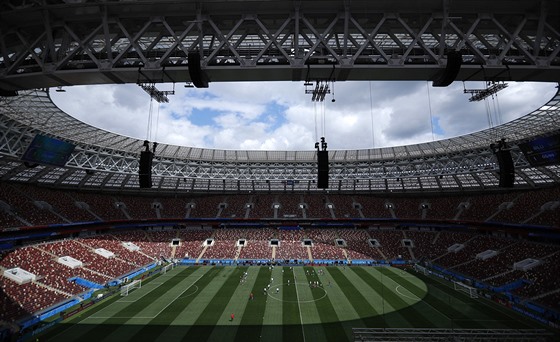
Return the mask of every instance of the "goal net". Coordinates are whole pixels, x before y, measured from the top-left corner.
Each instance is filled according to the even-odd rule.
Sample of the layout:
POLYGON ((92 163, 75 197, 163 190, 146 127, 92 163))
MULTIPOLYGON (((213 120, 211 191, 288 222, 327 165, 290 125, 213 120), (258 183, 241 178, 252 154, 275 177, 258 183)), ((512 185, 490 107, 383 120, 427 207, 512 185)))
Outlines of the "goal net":
POLYGON ((170 263, 172 264, 169 264, 163 267, 161 271, 162 274, 166 274, 166 273, 174 268, 174 263, 170 263))
POLYGON ((478 298, 478 294, 476 288, 469 286, 460 282, 453 282, 454 284, 454 289, 457 291, 459 291, 467 293, 471 298, 478 298))
POLYGON ((427 276, 428 274, 429 276, 429 272, 427 268, 417 264, 415 264, 414 267, 414 269, 418 272, 427 276))
POLYGON ((130 284, 123 285, 121 288, 121 296, 127 296, 131 290, 139 288, 141 288, 141 281, 140 279, 132 281, 130 284))

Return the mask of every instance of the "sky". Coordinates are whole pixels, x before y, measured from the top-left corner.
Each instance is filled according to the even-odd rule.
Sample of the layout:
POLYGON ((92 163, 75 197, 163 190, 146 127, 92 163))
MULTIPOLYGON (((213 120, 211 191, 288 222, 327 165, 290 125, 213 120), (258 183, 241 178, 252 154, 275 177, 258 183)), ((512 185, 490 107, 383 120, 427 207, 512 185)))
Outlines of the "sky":
MULTIPOLYGON (((413 144, 449 138, 485 129, 521 117, 542 106, 556 93, 556 83, 509 82, 507 88, 498 93, 497 98, 479 102, 469 102, 469 95, 463 93, 463 89, 483 89, 484 82, 455 82, 444 88, 434 88, 426 81, 347 81, 334 83, 334 93, 327 95, 324 102, 311 102, 311 95, 306 94, 303 82, 235 82, 210 83, 209 89, 186 88, 181 84, 175 84, 175 94, 168 96, 170 102, 158 104, 136 84, 81 86, 65 87, 66 92, 51 92, 52 99, 61 109, 83 122, 108 131, 140 139, 175 145, 234 150, 313 150, 316 142, 324 135, 330 150, 363 149, 413 144)), ((157 84, 158 90, 173 90, 173 84, 157 84)))

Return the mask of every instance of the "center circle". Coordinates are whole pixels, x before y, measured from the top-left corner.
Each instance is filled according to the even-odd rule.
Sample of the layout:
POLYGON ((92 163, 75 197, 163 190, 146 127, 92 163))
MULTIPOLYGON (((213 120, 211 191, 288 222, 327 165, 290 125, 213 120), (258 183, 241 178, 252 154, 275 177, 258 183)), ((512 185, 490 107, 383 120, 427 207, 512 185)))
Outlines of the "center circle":
MULTIPOLYGON (((276 288, 282 288, 286 286, 300 286, 308 288, 310 287, 308 283, 297 282, 288 284, 287 283, 279 284, 275 284, 271 285, 267 292, 268 297, 281 302, 292 303, 310 303, 318 301, 326 297, 328 292, 322 287, 315 287, 311 288, 311 291, 315 291, 319 290, 322 291, 322 295, 318 298, 307 300, 308 299, 300 300, 302 299, 296 300, 284 300, 276 295, 281 295, 281 291, 277 294, 275 291, 276 288)), ((298 299, 299 297, 299 290, 298 292, 298 299)))

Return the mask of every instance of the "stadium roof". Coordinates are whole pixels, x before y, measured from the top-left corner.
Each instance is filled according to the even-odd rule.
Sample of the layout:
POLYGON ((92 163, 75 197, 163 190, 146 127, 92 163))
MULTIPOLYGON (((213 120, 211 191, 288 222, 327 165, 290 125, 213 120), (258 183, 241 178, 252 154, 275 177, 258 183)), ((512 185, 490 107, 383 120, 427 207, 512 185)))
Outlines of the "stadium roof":
MULTIPOLYGON (((516 144, 538 136, 545 136, 555 133, 560 125, 560 95, 558 92, 550 101, 534 112, 501 126, 450 139, 413 145, 361 150, 329 150, 330 174, 330 191, 396 191, 478 190, 498 187, 499 168, 489 145, 499 139, 506 139, 510 144, 516 172, 516 187, 537 187, 560 183, 560 167, 556 165, 536 168, 530 166, 516 144)), ((50 99, 48 91, 23 91, 20 96, 3 99, 0 109, 2 131, 0 151, 1 155, 0 174, 3 180, 20 181, 57 186, 114 189, 138 189, 138 160, 144 141, 108 132, 86 124, 61 111, 50 99), (57 167, 40 165, 30 168, 20 159, 36 133, 41 133, 74 143, 77 147, 65 167, 57 167)), ((230 191, 234 192, 265 191, 318 191, 315 182, 317 172, 316 151, 257 151, 208 149, 161 144, 157 148, 153 169, 154 188, 166 191, 230 191)))
POLYGON ((556 81, 560 78, 560 5, 559 1, 509 0, 478 1, 470 0, 427 0, 419 1, 397 0, 310 1, 254 0, 151 1, 147 0, 7 0, 0 3, 0 88, 8 91, 83 84, 117 84, 138 82, 140 69, 143 76, 156 81, 179 82, 192 81, 187 58, 189 54, 200 55, 200 68, 211 82, 279 80, 302 81, 307 79, 366 80, 435 80, 447 64, 446 54, 450 51, 460 52, 463 61, 456 80, 477 80, 556 81))
MULTIPOLYGON (((3 181, 18 181, 56 186, 118 190, 138 190, 138 159, 144 141, 107 132, 80 122, 56 108, 43 88, 84 84, 138 83, 140 79, 161 82, 191 82, 197 74, 205 74, 211 82, 275 80, 437 80, 447 68, 449 51, 457 51, 463 58, 456 80, 515 81, 558 81, 560 77, 560 5, 559 1, 507 0, 483 1, 462 0, 450 1, 338 1, 216 0, 190 1, 11 0, 0 3, 0 88, 0 101, 0 176, 3 181), (77 147, 64 167, 26 164, 20 158, 37 132, 72 142, 77 147), (189 54, 200 56, 200 64, 189 65, 189 54)), ((559 126, 559 97, 557 93, 551 101, 529 115, 495 128, 450 139, 413 145, 373 149, 329 151, 330 167, 329 191, 405 191, 478 190, 498 187, 499 169, 489 144, 501 138, 510 142, 518 187, 538 187, 560 183, 559 166, 531 167, 516 144, 534 137, 556 133, 559 126)), ((208 192, 316 191, 316 151, 265 151, 221 150, 160 144, 157 149, 153 169, 154 190, 208 192)))

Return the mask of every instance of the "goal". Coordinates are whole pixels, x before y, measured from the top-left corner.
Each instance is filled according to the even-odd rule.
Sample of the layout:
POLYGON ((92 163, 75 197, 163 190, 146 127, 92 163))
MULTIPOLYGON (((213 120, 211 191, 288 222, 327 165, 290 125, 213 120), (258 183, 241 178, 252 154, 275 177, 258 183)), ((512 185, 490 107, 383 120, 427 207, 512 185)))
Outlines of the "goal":
POLYGON ((478 293, 476 289, 476 288, 469 286, 460 282, 453 282, 454 284, 454 289, 457 291, 465 292, 466 293, 472 298, 478 298, 478 293))
POLYGON ((427 276, 430 274, 429 270, 427 268, 417 264, 415 264, 414 267, 414 269, 418 272, 427 276))
POLYGON ((169 264, 165 266, 161 269, 161 274, 166 274, 168 270, 169 271, 172 270, 174 267, 175 266, 174 263, 170 263, 172 264, 169 264))
POLYGON ((141 288, 141 279, 140 279, 132 281, 130 284, 123 285, 121 288, 121 296, 128 296, 129 292, 134 289, 141 288))

